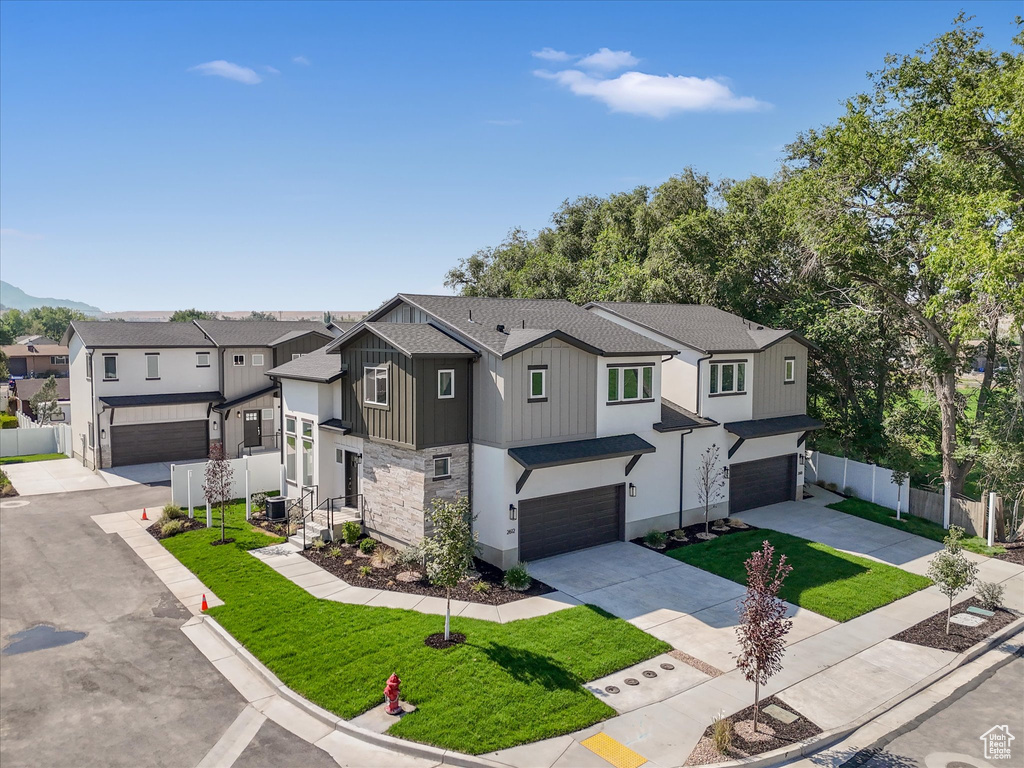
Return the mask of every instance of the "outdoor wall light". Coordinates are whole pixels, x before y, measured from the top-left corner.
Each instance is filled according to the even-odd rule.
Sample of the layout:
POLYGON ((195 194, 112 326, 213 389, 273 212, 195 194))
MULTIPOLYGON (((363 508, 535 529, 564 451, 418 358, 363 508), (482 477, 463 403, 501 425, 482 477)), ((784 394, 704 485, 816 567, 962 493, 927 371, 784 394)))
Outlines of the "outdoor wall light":
POLYGON ((726 466, 723 469, 723 478, 728 480, 729 476, 729 468, 730 467, 726 466))
POLYGON ((805 464, 805 456, 801 453, 798 457, 799 464, 802 466, 805 464))
POLYGON ((215 433, 218 429, 218 423, 219 422, 215 421, 213 423, 213 431, 215 431, 215 433))
POLYGON ((636 488, 635 484, 631 483, 629 483, 628 489, 630 498, 631 497, 636 497, 636 488))
POLYGON ((509 504, 509 520, 517 520, 517 507, 513 504, 509 504))
POLYGON ((100 434, 101 440, 105 440, 106 438, 106 431, 105 429, 101 429, 100 434))

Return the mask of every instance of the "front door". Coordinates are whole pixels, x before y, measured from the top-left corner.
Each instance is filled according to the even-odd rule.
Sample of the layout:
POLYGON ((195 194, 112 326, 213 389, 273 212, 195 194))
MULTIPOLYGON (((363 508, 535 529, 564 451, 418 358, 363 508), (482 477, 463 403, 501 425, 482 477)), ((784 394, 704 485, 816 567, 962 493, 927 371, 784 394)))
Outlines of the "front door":
POLYGON ((360 454, 350 451, 346 451, 345 493, 345 505, 354 508, 358 507, 358 501, 357 496, 359 492, 358 475, 360 454))
POLYGON ((261 446, 262 440, 262 432, 261 425, 260 410, 247 410, 243 412, 244 429, 243 438, 245 447, 257 447, 261 446))

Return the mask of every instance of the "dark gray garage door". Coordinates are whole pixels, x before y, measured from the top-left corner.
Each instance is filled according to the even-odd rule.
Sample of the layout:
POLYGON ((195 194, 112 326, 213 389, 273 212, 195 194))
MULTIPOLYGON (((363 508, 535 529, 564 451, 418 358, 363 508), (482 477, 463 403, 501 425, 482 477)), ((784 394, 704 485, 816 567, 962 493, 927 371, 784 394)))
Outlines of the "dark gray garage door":
POLYGON ((729 502, 730 514, 794 498, 796 478, 796 455, 792 454, 755 461, 731 464, 729 471, 729 502))
POLYGON ((519 504, 520 560, 529 561, 620 540, 624 532, 624 485, 615 485, 525 500, 519 504))
POLYGON ((205 458, 208 454, 208 422, 204 420, 171 422, 131 425, 112 426, 111 453, 112 466, 159 462, 166 462, 205 458))

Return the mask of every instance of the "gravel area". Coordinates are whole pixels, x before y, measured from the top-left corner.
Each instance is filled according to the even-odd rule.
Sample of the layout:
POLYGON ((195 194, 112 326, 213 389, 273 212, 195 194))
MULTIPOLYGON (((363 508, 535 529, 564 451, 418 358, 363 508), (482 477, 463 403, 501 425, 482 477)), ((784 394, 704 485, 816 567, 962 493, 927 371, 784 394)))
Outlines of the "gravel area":
POLYGON ((672 650, 667 653, 674 658, 686 664, 711 677, 717 677, 725 673, 716 667, 686 653, 678 650, 672 650))
POLYGON ((758 731, 754 734, 752 719, 755 707, 750 706, 726 719, 730 722, 731 746, 724 754, 717 750, 712 739, 713 727, 709 725, 700 741, 687 758, 685 765, 706 765, 736 759, 742 759, 779 749, 820 734, 822 730, 794 709, 773 696, 761 700, 759 704, 758 731), (787 724, 764 713, 764 708, 773 704, 798 716, 795 721, 787 724))
MULTIPOLYGON (((704 538, 705 526, 703 522, 688 526, 682 529, 668 532, 668 537, 666 547, 654 551, 665 552, 685 546, 702 543, 704 541, 747 530, 752 530, 756 527, 733 517, 716 520, 711 522, 709 538, 704 538)), ((642 546, 647 546, 642 536, 631 540, 631 542, 642 546)))
MULTIPOLYGON (((934 615, 896 635, 892 639, 917 645, 960 653, 965 651, 1019 618, 1017 613, 1004 609, 997 609, 993 617, 986 619, 980 626, 972 627, 951 623, 949 634, 946 634, 947 611, 943 611, 934 615)), ((952 614, 962 613, 972 606, 980 608, 980 604, 974 597, 952 606, 952 614)))

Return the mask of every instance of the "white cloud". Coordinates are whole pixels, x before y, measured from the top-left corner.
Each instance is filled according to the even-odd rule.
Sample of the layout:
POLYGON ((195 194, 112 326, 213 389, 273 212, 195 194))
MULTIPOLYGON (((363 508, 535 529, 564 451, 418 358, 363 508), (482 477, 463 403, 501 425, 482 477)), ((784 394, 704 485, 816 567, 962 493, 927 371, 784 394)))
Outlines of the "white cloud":
POLYGON ((297 64, 305 66, 310 66, 311 62, 306 56, 302 55, 298 55, 293 57, 292 61, 297 64))
POLYGON ((493 119, 491 120, 486 120, 485 123, 490 125, 501 126, 514 126, 522 124, 522 119, 493 119))
POLYGON ((577 62, 577 66, 587 69, 594 69, 608 72, 634 66, 640 62, 628 51, 613 51, 606 47, 603 47, 596 52, 584 57, 577 62))
POLYGON ((566 87, 574 94, 593 98, 607 105, 612 111, 661 118, 677 113, 708 111, 754 111, 771 106, 752 97, 737 96, 722 80, 678 75, 653 75, 634 71, 626 72, 615 78, 599 78, 575 69, 553 72, 543 70, 534 71, 536 76, 555 81, 566 87))
POLYGON ((266 64, 263 68, 268 74, 276 75, 280 74, 280 70, 274 67, 266 64))
POLYGON ((531 55, 537 58, 548 61, 568 61, 577 57, 564 51, 557 50, 549 47, 545 47, 538 51, 532 51, 531 55))
POLYGON ((43 235, 40 234, 30 233, 11 228, 0 228, 0 236, 11 237, 28 240, 38 240, 43 239, 43 235))
POLYGON ((254 85, 262 82, 262 78, 251 68, 245 67, 223 60, 215 60, 191 67, 189 71, 195 71, 207 76, 217 76, 247 84, 254 85))

